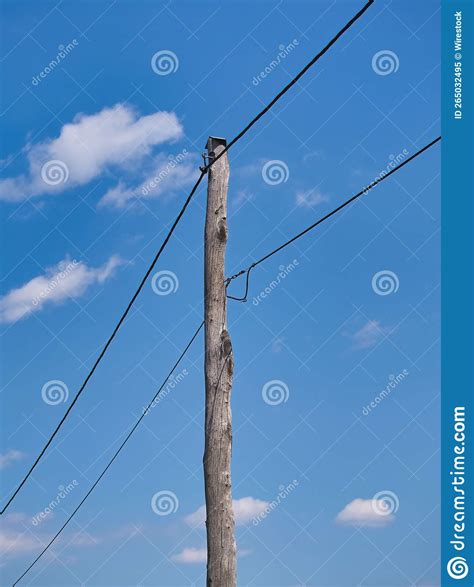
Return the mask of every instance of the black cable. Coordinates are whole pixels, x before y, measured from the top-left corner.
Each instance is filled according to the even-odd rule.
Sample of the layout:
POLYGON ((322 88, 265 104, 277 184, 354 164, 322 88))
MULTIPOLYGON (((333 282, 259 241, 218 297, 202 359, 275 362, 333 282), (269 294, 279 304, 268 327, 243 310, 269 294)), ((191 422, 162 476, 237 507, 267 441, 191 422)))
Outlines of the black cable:
POLYGON ((366 194, 373 188, 406 165, 441 140, 441 135, 412 155, 397 166, 385 174, 380 176, 366 187, 321 218, 293 237, 288 240, 253 263, 247 268, 240 271, 231 277, 227 279, 226 284, 228 286, 232 280, 246 273, 246 282, 244 297, 235 297, 228 295, 227 297, 234 300, 244 302, 246 301, 249 287, 249 281, 250 271, 255 267, 262 263, 309 232, 347 206, 362 196, 366 194))
MULTIPOLYGON (((365 188, 344 202, 339 206, 275 249, 250 265, 247 269, 243 269, 231 277, 226 280, 226 287, 235 279, 246 273, 246 279, 245 292, 243 296, 239 298, 227 295, 228 298, 239 301, 246 301, 249 287, 249 277, 252 269, 308 232, 347 206, 352 202, 369 191, 388 177, 415 159, 442 139, 439 137, 429 143, 399 165, 384 175, 375 180, 365 188)), ((76 508, 52 539, 21 576, 14 582, 13 587, 21 580, 43 555, 66 527, 79 509, 93 491, 137 428, 152 405, 163 389, 176 368, 183 358, 196 338, 204 324, 203 320, 162 384, 152 399, 102 472, 76 508)), ((219 379, 230 355, 230 351, 224 362, 219 379)))
MULTIPOLYGON (((441 136, 439 136, 407 159, 391 171, 375 180, 365 188, 323 217, 269 253, 250 265, 247 269, 243 269, 226 280, 225 284, 226 288, 234 279, 246 274, 246 283, 244 296, 239 298, 227 295, 227 297, 238 301, 246 301, 249 288, 249 281, 250 273, 253 268, 266 260, 329 218, 380 183, 385 179, 413 160, 441 140, 441 136)), ((24 577, 49 548, 65 528, 98 484, 144 417, 149 409, 188 350, 200 331, 204 324, 203 321, 187 345, 160 388, 124 440, 110 461, 76 508, 50 542, 45 546, 43 550, 18 579, 14 582, 13 587, 24 577)), ((224 362, 223 369, 231 353, 229 353, 224 362)))
POLYGON ((245 273, 246 273, 246 282, 244 295, 241 297, 235 297, 227 294, 227 298, 233 300, 242 302, 246 302, 249 289, 249 282, 250 274, 251 270, 256 266, 254 262, 250 267, 241 271, 227 280, 226 287, 229 285, 232 280, 236 278, 245 273))
MULTIPOLYGON (((240 298, 228 295, 227 297, 234 300, 245 302, 248 294, 250 273, 253 268, 266 260, 313 229, 320 224, 369 191, 384 180, 420 155, 435 144, 441 140, 441 135, 428 144, 391 171, 375 180, 365 188, 323 217, 281 245, 252 264, 246 269, 240 271, 226 280, 226 288, 235 279, 246 273, 246 283, 244 295, 240 298)), ((105 474, 140 423, 147 412, 164 387, 197 336, 204 324, 203 321, 189 342, 156 394, 143 412, 107 465, 94 483, 79 504, 60 529, 37 557, 24 572, 14 583, 13 587, 24 577, 49 548, 66 527, 105 474)), ((222 370, 224 368, 230 353, 229 353, 224 362, 222 370)))
POLYGON ((265 115, 284 94, 294 85, 298 82, 301 78, 338 40, 366 11, 374 2, 376 0, 369 0, 361 10, 352 18, 346 24, 326 45, 281 91, 277 94, 265 108, 256 115, 248 125, 231 140, 226 147, 212 162, 212 164, 225 154, 236 142, 240 140, 261 117, 265 115))
POLYGON ((130 438, 145 416, 167 383, 169 379, 183 358, 198 335, 204 324, 204 320, 198 328, 188 343, 178 359, 158 390, 141 415, 131 429, 99 476, 88 491, 75 509, 62 526, 42 551, 17 580, 13 583, 13 587, 19 583, 19 582, 40 559, 54 542, 66 527, 98 484, 130 438))
POLYGON ((88 383, 107 350, 127 316, 132 306, 142 289, 149 276, 170 239, 176 227, 180 221, 193 196, 206 173, 202 170, 200 175, 193 187, 179 213, 175 219, 169 231, 131 299, 109 338, 68 408, 61 419, 50 437, 24 477, 0 512, 0 515, 4 513, 21 489, 39 462, 43 455, 50 445, 88 383))
MULTIPOLYGON (((278 247, 251 264, 247 269, 243 269, 226 280, 226 288, 235 279, 246 273, 246 282, 244 295, 241 297, 236 297, 227 295, 227 298, 243 302, 247 300, 250 273, 253 268, 257 266, 325 221, 363 195, 367 194, 372 189, 391 175, 416 158, 441 140, 441 136, 439 136, 386 174, 380 176, 365 188, 344 202, 336 208, 278 247)), ((61 528, 40 554, 27 569, 17 580, 13 585, 13 587, 18 583, 42 556, 64 529, 104 475, 137 427, 149 409, 184 356, 204 324, 204 320, 182 353, 162 385, 127 436, 108 464, 74 511, 61 528)), ((224 362, 219 379, 230 355, 230 351, 224 362)))
POLYGON ((273 106, 331 47, 363 14, 373 4, 374 0, 369 0, 366 4, 327 44, 273 99, 270 103, 253 118, 227 145, 224 150, 211 160, 208 165, 201 169, 201 174, 193 187, 182 208, 140 284, 108 340, 76 395, 47 442, 26 474, 5 505, 0 511, 0 516, 4 513, 21 489, 37 465, 71 411, 79 397, 89 381, 121 326, 144 285, 171 236, 182 217, 196 190, 209 168, 248 132, 273 106))

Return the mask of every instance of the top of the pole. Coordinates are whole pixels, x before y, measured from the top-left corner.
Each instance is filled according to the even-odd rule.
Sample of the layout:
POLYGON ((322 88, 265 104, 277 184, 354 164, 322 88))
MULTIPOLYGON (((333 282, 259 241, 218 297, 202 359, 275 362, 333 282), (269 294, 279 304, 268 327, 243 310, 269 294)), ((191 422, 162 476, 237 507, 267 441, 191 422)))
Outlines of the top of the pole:
POLYGON ((226 139, 219 137, 217 137, 209 136, 205 147, 208 153, 209 154, 214 153, 216 148, 219 146, 227 147, 227 143, 226 139))

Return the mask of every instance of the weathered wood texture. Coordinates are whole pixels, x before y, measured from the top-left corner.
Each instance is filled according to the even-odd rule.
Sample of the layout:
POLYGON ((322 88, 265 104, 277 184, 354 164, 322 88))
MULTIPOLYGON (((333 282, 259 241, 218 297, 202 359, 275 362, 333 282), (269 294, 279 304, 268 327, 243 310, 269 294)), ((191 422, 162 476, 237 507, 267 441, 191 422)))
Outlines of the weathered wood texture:
MULTIPOLYGON (((231 476, 232 434, 231 395, 233 368, 233 358, 231 342, 227 328, 227 306, 224 267, 227 238, 227 193, 229 177, 229 164, 226 153, 209 169, 207 206, 205 230, 205 377, 206 395, 204 473, 207 518, 206 522, 207 538, 207 585, 213 587, 236 587, 236 549, 232 503, 231 476)), ((215 155, 219 155, 226 143, 215 146, 215 155)), ((214 144, 211 138, 207 146, 214 144)))

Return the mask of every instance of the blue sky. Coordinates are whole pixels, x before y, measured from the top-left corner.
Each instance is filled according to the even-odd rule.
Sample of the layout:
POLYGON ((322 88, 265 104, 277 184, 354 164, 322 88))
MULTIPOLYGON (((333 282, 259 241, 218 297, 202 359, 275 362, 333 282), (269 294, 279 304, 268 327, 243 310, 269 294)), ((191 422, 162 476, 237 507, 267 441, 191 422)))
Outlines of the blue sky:
MULTIPOLYGON (((3 497, 17 484, 72 399, 148 265, 193 182, 208 135, 232 138, 363 4, 356 2, 37 2, 6 2, 2 6, 2 175, 0 195, 2 218, 1 370, 2 442, 0 465, 3 497), (161 179, 145 194, 149 181, 162 172, 161 179)), ((439 146, 434 147, 345 211, 253 271, 248 303, 229 303, 229 324, 235 352, 233 480, 239 555, 239 585, 266 586, 438 585, 439 253, 439 146), (260 512, 277 500, 263 520, 260 512)), ((230 153, 228 275, 250 264, 373 180, 396 158, 399 162, 439 135, 439 3, 378 2, 230 153), (282 171, 281 178, 264 174, 269 165, 282 171)), ((23 580, 30 585, 184 586, 204 583, 205 532, 192 515, 203 505, 203 345, 200 337, 180 366, 181 380, 150 413, 110 471, 50 551, 23 580), (171 499, 170 515, 156 515, 151 498, 164 490, 171 499)), ((29 564, 81 499, 154 392, 202 319, 203 228, 206 185, 201 187, 155 271, 169 271, 170 295, 158 295, 148 282, 128 319, 52 447, 2 520, 3 584, 9 584, 29 564), (55 499, 54 510, 35 524, 33 519, 55 499)), ((239 296, 243 281, 232 285, 239 296)), ((152 283, 166 287, 158 275, 152 283)))

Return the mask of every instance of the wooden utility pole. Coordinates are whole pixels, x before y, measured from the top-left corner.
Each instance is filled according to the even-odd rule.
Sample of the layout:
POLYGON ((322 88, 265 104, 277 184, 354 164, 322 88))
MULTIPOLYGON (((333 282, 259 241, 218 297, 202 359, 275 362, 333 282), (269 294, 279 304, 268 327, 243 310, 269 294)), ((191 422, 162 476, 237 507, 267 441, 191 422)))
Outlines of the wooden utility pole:
MULTIPOLYGON (((223 154, 209 170, 205 235, 205 380, 206 394, 204 472, 206 505, 207 555, 207 587, 236 587, 236 546, 234 532, 234 520, 232 504, 231 477, 232 432, 231 399, 233 360, 231 341, 227 328, 227 304, 224 267, 227 238, 227 195, 229 176, 229 166, 227 154, 223 154)), ((210 162, 224 150, 226 143, 224 139, 209 137, 206 147, 210 162)))

